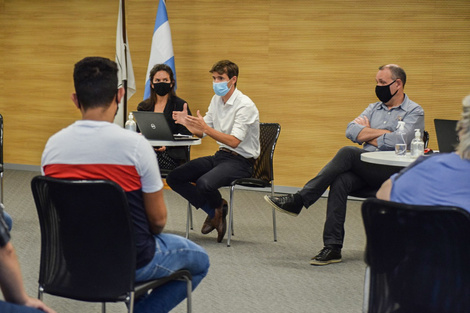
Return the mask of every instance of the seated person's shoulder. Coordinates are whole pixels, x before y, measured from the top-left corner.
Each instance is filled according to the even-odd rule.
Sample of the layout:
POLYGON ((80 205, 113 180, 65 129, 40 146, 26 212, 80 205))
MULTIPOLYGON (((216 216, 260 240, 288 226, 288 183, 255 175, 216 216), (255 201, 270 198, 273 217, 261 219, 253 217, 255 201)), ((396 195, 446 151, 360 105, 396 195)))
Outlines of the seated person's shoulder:
POLYGON ((154 109, 154 108, 150 101, 150 98, 149 98, 140 102, 137 107, 137 111, 153 111, 154 109))

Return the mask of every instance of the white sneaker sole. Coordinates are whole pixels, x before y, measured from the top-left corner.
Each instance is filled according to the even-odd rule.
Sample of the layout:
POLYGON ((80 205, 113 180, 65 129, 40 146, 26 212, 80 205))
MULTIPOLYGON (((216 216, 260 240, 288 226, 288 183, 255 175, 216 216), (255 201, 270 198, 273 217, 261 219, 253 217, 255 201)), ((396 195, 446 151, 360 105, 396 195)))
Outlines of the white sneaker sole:
POLYGON ((298 216, 298 214, 287 211, 279 207, 273 202, 269 199, 269 196, 265 195, 264 198, 266 202, 267 202, 274 208, 278 211, 283 213, 286 214, 293 216, 298 216))
POLYGON ((321 266, 330 264, 342 262, 342 259, 334 259, 326 261, 320 261, 313 259, 315 260, 311 260, 310 264, 313 265, 317 266, 321 266))

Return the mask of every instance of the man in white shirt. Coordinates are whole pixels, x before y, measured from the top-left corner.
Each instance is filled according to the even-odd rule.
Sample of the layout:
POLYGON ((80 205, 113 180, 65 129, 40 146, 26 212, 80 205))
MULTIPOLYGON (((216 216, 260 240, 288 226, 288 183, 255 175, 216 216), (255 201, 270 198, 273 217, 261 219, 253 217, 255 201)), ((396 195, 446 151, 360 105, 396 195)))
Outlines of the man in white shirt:
POLYGON ((213 65, 209 72, 212 73, 214 94, 210 103, 208 111, 204 117, 198 111, 196 116, 187 115, 186 104, 183 111, 173 111, 173 117, 177 123, 184 125, 187 129, 200 138, 208 136, 217 141, 219 148, 215 155, 198 158, 178 167, 168 175, 167 182, 170 187, 189 201, 192 205, 205 211, 208 215, 202 227, 201 232, 207 234, 216 229, 218 233, 217 242, 221 242, 226 232, 227 201, 223 199, 218 189, 223 186, 228 186, 235 179, 250 177, 252 173, 254 161, 259 155, 260 151, 259 134, 259 112, 252 100, 237 89, 237 85, 239 70, 236 64, 228 60, 222 60, 213 65))

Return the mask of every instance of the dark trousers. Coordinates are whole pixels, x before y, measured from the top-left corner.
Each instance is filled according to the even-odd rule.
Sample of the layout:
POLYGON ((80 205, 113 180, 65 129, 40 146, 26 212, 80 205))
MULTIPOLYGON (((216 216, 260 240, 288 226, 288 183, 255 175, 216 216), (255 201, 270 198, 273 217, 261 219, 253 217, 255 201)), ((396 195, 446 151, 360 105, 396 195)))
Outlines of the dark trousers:
POLYGON ((365 151, 357 147, 347 146, 340 149, 331 161, 311 180, 299 191, 305 207, 308 207, 318 200, 328 187, 330 188, 327 204, 327 214, 324 228, 323 237, 324 245, 338 245, 342 246, 344 238, 344 225, 346 214, 346 210, 347 198, 350 193, 366 187, 378 189, 384 181, 388 179, 391 175, 401 170, 401 167, 388 166, 368 163, 360 160, 360 155, 365 151))
POLYGON ((252 171, 252 163, 245 158, 239 155, 234 155, 228 152, 222 151, 218 151, 215 155, 198 158, 182 165, 173 170, 167 177, 167 183, 171 188, 190 202, 194 207, 199 208, 207 205, 211 208, 218 208, 221 204, 222 198, 218 188, 225 186, 229 186, 235 179, 251 177, 252 171))

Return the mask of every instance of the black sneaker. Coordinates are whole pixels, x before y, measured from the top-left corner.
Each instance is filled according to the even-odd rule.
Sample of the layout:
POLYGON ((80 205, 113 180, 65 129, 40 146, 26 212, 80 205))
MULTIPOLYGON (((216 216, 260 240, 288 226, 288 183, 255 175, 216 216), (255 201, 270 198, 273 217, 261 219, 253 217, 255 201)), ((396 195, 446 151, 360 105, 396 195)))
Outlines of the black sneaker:
POLYGON ((269 204, 279 211, 290 215, 297 216, 301 211, 303 207, 303 204, 299 196, 295 197, 294 195, 290 194, 285 196, 274 197, 265 195, 264 198, 269 204))
POLYGON ((334 249, 330 247, 324 247, 316 256, 312 258, 310 264, 313 265, 327 265, 333 263, 338 263, 342 261, 341 250, 339 249, 334 249))

